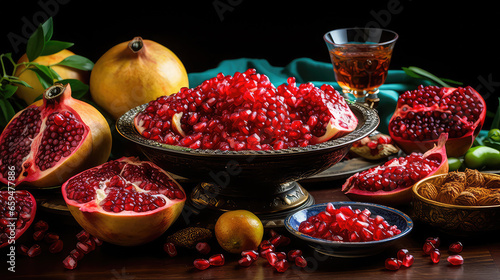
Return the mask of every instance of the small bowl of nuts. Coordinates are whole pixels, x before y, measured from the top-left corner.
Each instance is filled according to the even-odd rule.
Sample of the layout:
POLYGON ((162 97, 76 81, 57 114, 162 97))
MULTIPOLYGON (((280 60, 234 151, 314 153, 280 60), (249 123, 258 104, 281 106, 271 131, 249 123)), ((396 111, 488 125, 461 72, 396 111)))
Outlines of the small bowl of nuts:
POLYGON ((457 171, 431 176, 420 181, 415 184, 412 189, 412 217, 415 221, 419 221, 430 225, 452 235, 456 235, 465 236, 492 231, 500 230, 500 175, 480 172, 474 169, 467 169, 463 172, 457 171))

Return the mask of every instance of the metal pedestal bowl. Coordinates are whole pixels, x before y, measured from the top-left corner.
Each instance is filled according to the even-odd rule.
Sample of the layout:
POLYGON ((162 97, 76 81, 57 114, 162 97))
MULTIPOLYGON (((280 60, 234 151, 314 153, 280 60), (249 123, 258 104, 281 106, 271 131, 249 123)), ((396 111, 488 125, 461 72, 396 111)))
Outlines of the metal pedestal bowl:
POLYGON ((245 209, 253 212, 265 221, 282 221, 289 213, 314 204, 314 198, 296 181, 322 172, 340 161, 346 154, 354 142, 368 135, 376 129, 380 120, 375 110, 356 104, 350 105, 351 109, 358 119, 359 123, 356 130, 342 137, 322 143, 301 148, 291 148, 273 151, 229 151, 192 149, 176 146, 167 145, 142 137, 134 127, 134 117, 147 106, 144 104, 128 111, 116 123, 117 130, 125 138, 137 144, 147 158, 166 170, 176 175, 200 182, 193 190, 188 200, 188 204, 193 212, 203 212, 208 210, 223 211, 239 209, 245 209))

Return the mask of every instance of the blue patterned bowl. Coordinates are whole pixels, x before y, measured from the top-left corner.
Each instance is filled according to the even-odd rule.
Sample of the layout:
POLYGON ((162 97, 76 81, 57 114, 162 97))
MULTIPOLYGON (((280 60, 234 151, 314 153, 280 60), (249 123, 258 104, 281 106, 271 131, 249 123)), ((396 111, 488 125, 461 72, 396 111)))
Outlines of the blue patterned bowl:
POLYGON ((345 202, 331 202, 337 209, 343 206, 350 206, 354 209, 369 209, 373 215, 379 215, 385 218, 388 223, 392 225, 396 225, 401 231, 401 233, 392 237, 383 240, 363 242, 340 242, 311 237, 298 231, 300 223, 317 214, 325 210, 327 203, 319 204, 308 207, 288 216, 284 222, 286 229, 295 236, 305 241, 311 247, 320 253, 331 256, 340 257, 361 257, 373 255, 381 252, 389 245, 396 240, 408 234, 413 229, 413 222, 409 216, 396 209, 381 205, 361 202, 343 201, 345 202))

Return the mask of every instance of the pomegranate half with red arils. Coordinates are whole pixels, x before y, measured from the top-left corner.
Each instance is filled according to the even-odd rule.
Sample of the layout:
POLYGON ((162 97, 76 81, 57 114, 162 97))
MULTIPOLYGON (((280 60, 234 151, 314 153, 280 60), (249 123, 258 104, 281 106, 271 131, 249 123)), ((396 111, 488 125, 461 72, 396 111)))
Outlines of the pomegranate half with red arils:
POLYGON ((431 86, 419 86, 416 90, 404 92, 399 98, 396 109, 389 123, 389 132, 392 138, 400 148, 408 154, 415 151, 424 152, 433 147, 441 133, 449 133, 449 138, 446 145, 448 157, 458 157, 464 155, 471 146, 482 128, 486 114, 486 104, 481 95, 470 86, 454 88, 431 86))
POLYGON ((101 240, 118 245, 131 246, 143 244, 151 241, 162 235, 179 216, 186 200, 186 196, 182 187, 163 170, 151 162, 141 161, 132 157, 124 157, 103 164, 75 175, 62 185, 62 194, 71 213, 76 220, 87 232, 101 240))
POLYGON ((232 76, 221 73, 192 89, 184 88, 174 95, 161 97, 149 103, 146 108, 135 117, 134 121, 136 129, 143 137, 167 144, 188 147, 194 149, 233 150, 276 150, 292 147, 301 147, 326 141, 347 134, 355 129, 358 121, 342 97, 331 86, 325 85, 319 88, 310 83, 296 86, 294 78, 288 78, 288 84, 275 88, 267 76, 256 73, 256 69, 249 69, 243 73, 237 72, 232 76))
POLYGON ((42 188, 61 184, 72 176, 81 171, 104 162, 108 159, 111 149, 111 134, 109 126, 106 120, 99 111, 89 104, 72 98, 70 85, 56 84, 45 91, 42 100, 36 102, 16 114, 6 127, 0 136, 0 182, 8 184, 8 177, 14 177, 15 180, 9 180, 17 186, 23 183, 42 188), (9 176, 9 168, 14 168, 13 175, 9 176))
POLYGON ((347 179, 342 187, 342 191, 352 200, 377 203, 387 205, 399 205, 404 203, 408 203, 411 199, 411 187, 417 182, 422 179, 432 175, 442 174, 448 172, 448 162, 446 152, 445 144, 447 140, 447 134, 445 133, 438 138, 438 145, 423 154, 416 152, 406 156, 392 159, 381 165, 355 174, 347 179))
POLYGON ((10 245, 15 245, 15 240, 21 236, 31 225, 35 217, 37 206, 34 198, 27 190, 20 190, 16 191, 0 191, 0 248, 10 245))

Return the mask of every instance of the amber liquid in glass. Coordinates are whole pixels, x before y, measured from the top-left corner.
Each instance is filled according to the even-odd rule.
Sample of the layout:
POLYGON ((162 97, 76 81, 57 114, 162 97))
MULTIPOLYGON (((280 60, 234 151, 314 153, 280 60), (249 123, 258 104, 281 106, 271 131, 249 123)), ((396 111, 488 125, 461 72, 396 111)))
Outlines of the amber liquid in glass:
POLYGON ((338 84, 345 90, 362 92, 366 92, 379 88, 385 81, 389 66, 392 53, 392 49, 384 46, 375 46, 356 44, 346 44, 345 46, 330 51, 331 59, 334 65, 334 71, 338 84))

